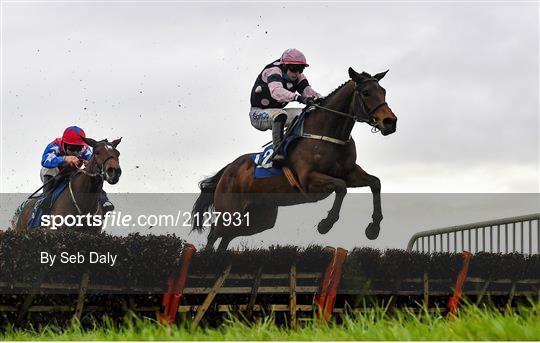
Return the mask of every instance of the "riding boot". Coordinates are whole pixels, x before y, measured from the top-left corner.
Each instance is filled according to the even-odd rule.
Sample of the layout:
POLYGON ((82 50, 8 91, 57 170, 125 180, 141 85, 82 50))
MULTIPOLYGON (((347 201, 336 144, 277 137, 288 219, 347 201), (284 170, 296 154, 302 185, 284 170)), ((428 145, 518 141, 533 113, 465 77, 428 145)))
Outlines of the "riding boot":
POLYGON ((42 189, 42 194, 46 194, 52 192, 53 189, 55 184, 54 177, 50 175, 47 175, 43 176, 44 181, 44 185, 42 189))
POLYGON ((273 166, 278 167, 283 164, 285 160, 285 156, 281 152, 283 148, 279 146, 283 139, 283 130, 285 122, 280 120, 275 120, 272 125, 272 138, 274 151, 273 162, 272 160, 273 166))

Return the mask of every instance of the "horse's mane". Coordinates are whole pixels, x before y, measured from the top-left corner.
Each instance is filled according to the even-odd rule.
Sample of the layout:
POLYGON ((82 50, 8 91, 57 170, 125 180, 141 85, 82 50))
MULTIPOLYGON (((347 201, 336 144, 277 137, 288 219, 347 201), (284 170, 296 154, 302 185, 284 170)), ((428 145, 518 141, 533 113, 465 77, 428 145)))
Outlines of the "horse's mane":
POLYGON ((324 106, 331 96, 332 96, 336 93, 352 80, 350 79, 349 79, 335 89, 330 93, 323 98, 322 101, 321 105, 323 105, 324 106))
MULTIPOLYGON (((323 99, 321 105, 325 105, 328 99, 336 93, 347 84, 351 81, 354 81, 351 79, 349 79, 339 86, 326 96, 323 99)), ((361 77, 365 79, 373 77, 370 74, 364 71, 360 74, 361 77)))

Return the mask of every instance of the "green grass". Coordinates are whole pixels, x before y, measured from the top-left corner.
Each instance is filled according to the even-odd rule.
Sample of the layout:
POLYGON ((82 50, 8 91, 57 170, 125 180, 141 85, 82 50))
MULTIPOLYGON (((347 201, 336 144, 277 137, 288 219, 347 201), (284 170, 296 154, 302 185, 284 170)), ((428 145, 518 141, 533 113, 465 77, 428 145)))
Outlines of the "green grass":
POLYGON ((404 310, 389 314, 383 308, 367 309, 361 314, 346 316, 341 324, 319 322, 315 320, 300 321, 298 329, 293 330, 277 326, 271 317, 265 320, 252 324, 247 324, 240 319, 230 318, 219 328, 211 329, 202 328, 191 330, 186 326, 166 326, 149 319, 132 318, 128 320, 119 328, 109 323, 90 330, 83 329, 75 323, 66 329, 48 327, 39 331, 8 328, 0 336, 0 340, 112 340, 185 340, 189 341, 202 340, 294 340, 298 341, 321 340, 492 340, 540 340, 540 305, 534 304, 531 306, 500 312, 496 310, 467 306, 454 318, 449 319, 440 314, 414 313, 404 310))

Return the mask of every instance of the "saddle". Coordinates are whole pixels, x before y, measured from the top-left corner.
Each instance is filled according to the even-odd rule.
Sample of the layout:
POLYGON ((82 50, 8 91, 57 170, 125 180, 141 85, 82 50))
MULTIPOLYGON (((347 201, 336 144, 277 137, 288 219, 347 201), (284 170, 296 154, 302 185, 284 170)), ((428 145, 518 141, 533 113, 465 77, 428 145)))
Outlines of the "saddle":
POLYGON ((49 213, 51 208, 59 197, 61 193, 65 190, 70 179, 64 176, 57 181, 59 182, 55 182, 54 188, 50 192, 40 195, 35 203, 28 221, 28 228, 33 229, 41 226, 41 217, 44 215, 49 213))
MULTIPOLYGON (((282 142, 274 150, 274 154, 283 151, 283 154, 286 158, 287 154, 287 149, 290 143, 301 135, 304 121, 306 115, 316 109, 313 105, 308 107, 305 107, 302 111, 299 116, 295 117, 290 125, 286 130, 283 137, 282 142)), ((268 142, 264 147, 272 144, 272 142, 268 142)))
MULTIPOLYGON (((277 167, 273 167, 272 159, 276 151, 271 142, 264 146, 264 150, 262 152, 253 154, 251 157, 256 166, 254 169, 254 179, 261 179, 284 175, 293 188, 297 188, 300 192, 304 193, 304 192, 293 170, 287 166, 277 167)), ((287 159, 289 146, 298 138, 302 137, 303 133, 303 125, 306 115, 314 109, 314 107, 308 107, 297 117, 293 121, 287 130, 281 143, 276 149, 282 151, 283 154, 287 159)))

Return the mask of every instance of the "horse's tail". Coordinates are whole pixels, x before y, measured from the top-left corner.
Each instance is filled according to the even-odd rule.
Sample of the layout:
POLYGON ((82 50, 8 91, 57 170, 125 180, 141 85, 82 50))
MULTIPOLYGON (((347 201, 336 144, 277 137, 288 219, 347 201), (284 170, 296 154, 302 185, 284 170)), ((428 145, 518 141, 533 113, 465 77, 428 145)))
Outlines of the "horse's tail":
POLYGON ((214 201, 214 193, 216 189, 217 185, 223 174, 228 165, 227 165, 214 175, 199 182, 199 186, 201 193, 195 202, 192 211, 192 231, 202 232, 205 228, 203 224, 204 213, 213 205, 214 201), (193 218, 198 218, 197 220, 193 218))

